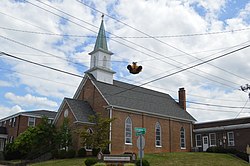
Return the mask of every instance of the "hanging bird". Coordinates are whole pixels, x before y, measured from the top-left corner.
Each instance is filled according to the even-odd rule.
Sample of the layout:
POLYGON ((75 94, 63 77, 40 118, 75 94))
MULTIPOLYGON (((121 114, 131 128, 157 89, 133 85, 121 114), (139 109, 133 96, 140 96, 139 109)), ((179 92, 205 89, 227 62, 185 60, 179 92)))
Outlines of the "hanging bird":
POLYGON ((127 68, 128 69, 130 73, 135 74, 137 74, 142 71, 142 66, 137 66, 137 62, 132 62, 132 65, 128 65, 127 68))

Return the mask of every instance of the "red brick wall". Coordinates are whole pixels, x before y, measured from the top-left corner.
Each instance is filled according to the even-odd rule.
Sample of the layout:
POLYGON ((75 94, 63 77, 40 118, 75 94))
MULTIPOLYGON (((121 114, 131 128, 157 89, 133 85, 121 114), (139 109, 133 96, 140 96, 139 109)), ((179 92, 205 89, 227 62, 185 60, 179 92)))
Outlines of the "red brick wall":
POLYGON ((135 134, 134 127, 141 127, 146 128, 145 140, 146 144, 145 146, 144 153, 153 153, 168 152, 173 151, 171 152, 191 151, 191 147, 190 122, 185 122, 155 117, 148 115, 139 114, 124 112, 117 110, 113 110, 113 117, 116 118, 112 125, 112 143, 111 147, 112 151, 112 154, 121 154, 125 152, 133 152, 138 153, 136 142, 137 138, 138 138, 135 134), (132 136, 132 145, 125 145, 125 119, 129 116, 132 120, 132 127, 133 131, 132 136), (159 122, 161 126, 161 137, 162 147, 155 147, 155 128, 156 122, 159 122), (186 144, 186 149, 180 149, 180 130, 182 126, 185 130, 186 144))
MULTIPOLYGON (((9 124, 10 120, 9 118, 6 122, 5 128, 6 127, 8 134, 8 138, 6 139, 10 139, 10 137, 17 138, 18 134, 19 135, 29 128, 28 123, 28 121, 29 117, 27 116, 20 115, 16 117, 16 121, 15 126, 12 126, 13 120, 12 118, 12 122, 10 126, 9 124)), ((41 118, 39 117, 35 117, 35 125, 37 125, 41 123, 41 118)))

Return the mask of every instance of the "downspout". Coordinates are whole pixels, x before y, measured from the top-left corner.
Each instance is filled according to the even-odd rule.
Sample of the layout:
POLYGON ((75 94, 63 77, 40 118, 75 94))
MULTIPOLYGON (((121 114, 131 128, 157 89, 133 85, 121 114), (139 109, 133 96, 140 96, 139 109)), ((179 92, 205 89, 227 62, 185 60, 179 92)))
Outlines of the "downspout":
POLYGON ((192 129, 193 131, 192 126, 192 121, 190 124, 190 128, 191 142, 191 150, 193 147, 193 134, 192 129))
MULTIPOLYGON (((109 140, 110 141, 109 146, 109 152, 111 153, 112 148, 111 150, 111 145, 112 137, 111 139, 112 135, 112 130, 111 132, 112 128, 112 121, 110 124, 109 140)), ((109 118, 112 119, 112 111, 113 107, 110 107, 109 110, 109 118)))

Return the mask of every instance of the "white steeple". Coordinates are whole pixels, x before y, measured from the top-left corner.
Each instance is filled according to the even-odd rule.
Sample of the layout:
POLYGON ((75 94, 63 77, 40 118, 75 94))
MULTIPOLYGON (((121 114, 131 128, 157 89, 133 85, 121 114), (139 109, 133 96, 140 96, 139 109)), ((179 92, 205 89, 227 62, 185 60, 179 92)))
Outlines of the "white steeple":
POLYGON ((111 56, 113 53, 108 50, 107 44, 105 31, 104 27, 103 20, 102 20, 101 24, 96 41, 95 46, 93 51, 89 53, 91 56, 90 69, 85 73, 90 73, 95 77, 97 81, 104 82, 109 84, 113 84, 113 74, 115 74, 111 67, 111 56))

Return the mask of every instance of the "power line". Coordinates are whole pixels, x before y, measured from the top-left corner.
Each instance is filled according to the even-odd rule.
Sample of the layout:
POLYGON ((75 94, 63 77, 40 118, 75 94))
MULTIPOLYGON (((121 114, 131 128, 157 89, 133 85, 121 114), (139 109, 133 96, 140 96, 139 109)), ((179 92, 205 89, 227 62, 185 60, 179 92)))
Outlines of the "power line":
MULTIPOLYGON (((93 10, 105 15, 106 16, 112 19, 117 21, 117 22, 121 23, 126 26, 127 26, 136 31, 139 32, 144 35, 155 40, 172 48, 187 55, 192 57, 201 61, 203 61, 203 60, 192 55, 180 49, 165 42, 161 40, 160 40, 157 38, 142 31, 124 22, 119 20, 114 17, 107 14, 93 7, 92 7, 86 3, 79 0, 75 0, 82 4, 93 10)), ((233 75, 239 78, 244 79, 246 79, 238 75, 228 71, 220 67, 208 63, 209 65, 214 67, 225 72, 233 75)), ((250 29, 250 28, 246 28, 249 29, 250 29)))
MULTIPOLYGON (((84 77, 73 73, 58 69, 44 65, 40 64, 36 62, 30 61, 23 58, 18 57, 13 55, 8 54, 4 52, 0 52, 0 54, 16 59, 29 63, 43 67, 51 70, 55 70, 55 71, 70 75, 82 78, 84 78, 84 77)), ((242 107, 228 106, 222 105, 218 105, 206 103, 195 102, 191 101, 186 101, 186 102, 199 105, 213 106, 218 107, 229 108, 233 109, 231 108, 244 108, 242 107)), ((160 97, 162 96, 151 94, 152 93, 148 93, 137 91, 135 89, 135 91, 140 93, 147 94, 160 97)), ((132 90, 132 88, 128 89, 126 89, 122 87, 119 87, 125 89, 125 91, 129 90, 132 90)), ((121 93, 118 93, 114 94, 109 95, 112 96, 120 94, 121 93)), ((132 97, 119 96, 118 97, 130 98, 132 97)), ((246 109, 250 109, 250 107, 243 107, 246 109)), ((131 98, 134 99, 138 99, 136 98, 131 98)), ((134 89, 137 88, 136 86, 134 89)), ((120 91, 123 92, 124 92, 124 91, 120 91)))
POLYGON ((72 73, 59 69, 44 65, 43 65, 39 63, 27 60, 23 58, 18 57, 13 55, 8 54, 4 52, 0 52, 0 54, 2 54, 6 56, 10 57, 23 61, 36 65, 49 69, 54 70, 58 72, 59 72, 70 75, 75 76, 81 78, 83 78, 83 76, 76 74, 72 73))
MULTIPOLYGON (((149 56, 154 58, 160 61, 162 61, 172 66, 174 66, 178 68, 182 68, 178 66, 168 62, 164 61, 161 59, 153 56, 135 48, 127 45, 116 40, 112 39, 110 39, 120 44, 132 49, 149 56)), ((183 63, 182 63, 159 53, 151 50, 145 47, 138 44, 125 39, 122 39, 128 42, 144 49, 151 52, 173 61, 179 64, 180 63, 184 65, 188 65, 183 63)), ((36 7, 46 11, 55 15, 59 17, 69 21, 77 25, 93 32, 94 31, 81 25, 67 18, 61 16, 55 13, 41 7, 34 4, 30 2, 26 1, 27 2, 32 5, 36 7)), ((41 3, 53 9, 63 13, 67 15, 85 23, 92 26, 97 28, 97 27, 89 23, 74 16, 63 11, 45 3, 38 0, 36 1, 40 3, 41 3)), ((222 83, 214 80, 212 81, 228 86, 226 87, 235 88, 224 83, 222 83)), ((194 74, 207 79, 209 78, 202 76, 201 75, 194 72, 188 71, 194 74)), ((225 80, 225 79, 220 78, 222 77, 216 77, 223 80, 225 80)), ((197 69, 198 70, 202 72, 204 72, 204 71, 197 69)), ((207 73, 208 74, 214 76, 213 74, 207 73)), ((107 32, 113 35, 115 35, 109 32, 107 32)), ((231 82, 227 80, 225 81, 229 82, 231 82)), ((186 55, 186 52, 182 52, 185 53, 186 55)), ((209 80, 213 80, 211 79, 209 79, 209 80)), ((117 36, 116 34, 115 36, 117 36)))
POLYGON ((7 69, 0 67, 0 70, 3 70, 11 72, 16 73, 27 76, 40 79, 43 80, 44 80, 55 83, 62 84, 67 86, 76 87, 75 85, 65 83, 59 82, 49 79, 40 77, 25 73, 17 71, 15 71, 7 69))
POLYGON ((247 104, 249 100, 250 99, 247 99, 244 105, 237 115, 236 115, 235 119, 241 114, 244 109, 246 109, 246 107, 245 107, 247 104))
MULTIPOLYGON (((67 34, 49 33, 44 32, 32 31, 16 29, 12 28, 8 28, 0 26, 0 29, 8 30, 12 31, 28 33, 35 34, 45 35, 58 36, 65 36, 81 38, 84 37, 91 38, 95 38, 98 36, 94 35, 85 35, 67 34)), ((241 29, 235 29, 228 31, 222 31, 207 33, 188 34, 177 35, 159 36, 152 36, 155 38, 164 38, 181 37, 199 36, 203 35, 227 33, 237 32, 241 31, 250 30, 250 28, 243 28, 241 29)), ((109 36, 106 38, 151 38, 153 37, 143 36, 109 36)))
POLYGON ((85 65, 78 63, 75 62, 68 59, 63 58, 59 56, 52 54, 36 48, 23 43, 17 41, 4 36, 0 35, 0 38, 7 40, 12 42, 23 46, 37 51, 40 52, 47 54, 53 57, 57 57, 56 58, 64 60, 73 64, 77 64, 76 65, 87 67, 85 65))
MULTIPOLYGON (((250 47, 250 45, 248 45, 243 47, 242 47, 227 53, 210 59, 199 63, 189 67, 187 67, 178 71, 171 73, 153 80, 146 82, 138 86, 139 87, 143 86, 148 84, 162 79, 165 78, 169 77, 176 74, 190 69, 201 65, 212 61, 226 56, 239 51, 247 48, 250 47)), ((113 94, 113 95, 122 93, 126 91, 128 91, 126 90, 124 91, 123 91, 113 94)), ((131 90, 132 90, 136 88, 137 87, 134 87, 129 89, 127 90, 131 90)))

